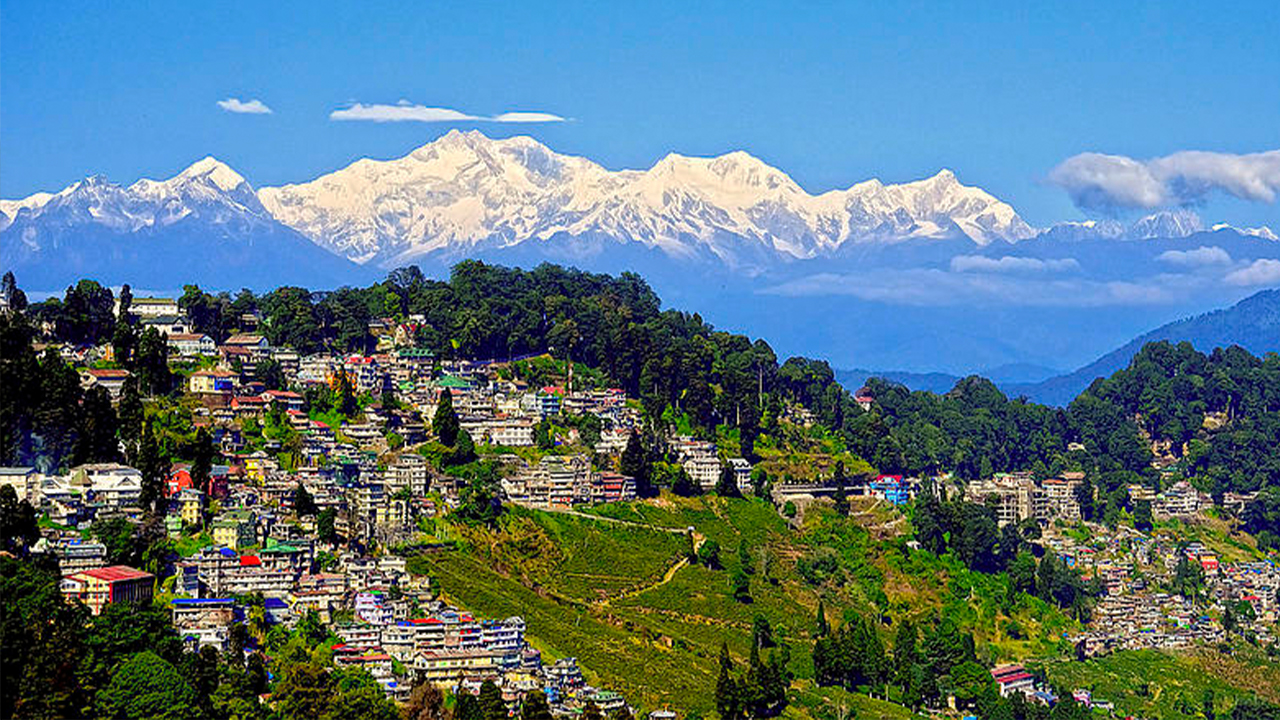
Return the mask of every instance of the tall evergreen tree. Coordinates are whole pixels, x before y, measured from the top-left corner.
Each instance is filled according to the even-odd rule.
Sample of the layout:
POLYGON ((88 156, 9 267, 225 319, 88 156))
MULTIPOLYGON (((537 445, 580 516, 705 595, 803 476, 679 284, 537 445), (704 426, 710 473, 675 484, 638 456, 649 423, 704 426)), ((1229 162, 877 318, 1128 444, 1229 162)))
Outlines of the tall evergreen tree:
POLYGON ((525 694, 520 716, 521 720, 552 720, 552 714, 545 693, 536 689, 525 694))
POLYGON ((502 692, 492 680, 486 680, 480 685, 478 696, 479 704, 484 716, 485 720, 504 720, 508 717, 509 711, 502 696, 502 692))
POLYGON ((646 450, 642 443, 640 434, 633 429, 628 437, 627 443, 619 459, 619 471, 624 475, 631 476, 635 480, 637 496, 644 498, 655 495, 651 479, 651 469, 646 450))
POLYGON ((743 717, 742 707, 739 695, 740 691, 734 673, 733 662, 730 656, 726 643, 722 643, 719 660, 719 672, 714 693, 717 713, 722 720, 738 720, 743 717))
POLYGON ((160 514, 163 507, 164 497, 163 489, 167 466, 153 432, 151 422, 146 422, 143 426, 142 435, 139 442, 137 468, 142 475, 142 484, 140 498, 140 505, 149 512, 160 514))
POLYGON ((316 515, 318 511, 316 504, 311 494, 300 481, 294 490, 293 503, 294 511, 299 517, 316 515))
POLYGON ((359 407, 350 375, 345 369, 339 369, 335 377, 336 385, 335 391, 336 395, 336 407, 340 414, 349 419, 358 414, 359 407))
POLYGON ((722 461, 720 465, 720 471, 715 488, 715 492, 722 497, 741 497, 741 493, 737 485, 735 470, 732 465, 727 462, 722 461))
POLYGON ((190 471, 193 485, 204 493, 208 493, 215 451, 211 434, 202 427, 197 430, 192 453, 193 459, 190 471))
POLYGON ((86 391, 80 410, 74 456, 74 464, 100 462, 114 462, 121 459, 116 435, 118 421, 108 391, 100 386, 95 386, 86 391))
POLYGON ((446 388, 441 392, 435 413, 432 420, 432 430, 441 444, 451 447, 456 445, 460 428, 459 419, 453 407, 451 391, 446 388))

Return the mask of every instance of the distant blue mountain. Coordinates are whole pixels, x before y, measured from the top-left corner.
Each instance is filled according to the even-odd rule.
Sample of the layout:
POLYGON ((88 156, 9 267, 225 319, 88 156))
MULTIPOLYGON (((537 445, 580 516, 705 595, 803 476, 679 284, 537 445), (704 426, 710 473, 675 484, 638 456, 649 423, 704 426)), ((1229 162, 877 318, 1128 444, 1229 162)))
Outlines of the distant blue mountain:
POLYGON ((1208 352, 1218 347, 1237 345, 1255 354, 1280 351, 1280 290, 1272 289, 1259 292, 1227 308, 1170 323, 1142 335, 1073 372, 1036 383, 1010 383, 1002 385, 1002 389, 1009 395, 1024 395, 1037 402, 1056 405, 1066 405, 1099 377, 1105 377, 1125 367, 1146 343, 1155 341, 1190 342, 1198 351, 1208 352))

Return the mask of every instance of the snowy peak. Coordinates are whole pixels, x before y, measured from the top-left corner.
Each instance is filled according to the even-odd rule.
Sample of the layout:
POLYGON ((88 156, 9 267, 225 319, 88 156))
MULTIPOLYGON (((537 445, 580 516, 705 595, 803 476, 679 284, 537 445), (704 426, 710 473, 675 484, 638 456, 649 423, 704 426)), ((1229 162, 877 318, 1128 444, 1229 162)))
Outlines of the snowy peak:
POLYGON ((183 171, 171 181, 183 180, 188 181, 202 180, 211 184, 224 191, 230 191, 247 182, 242 176, 225 164, 211 156, 206 157, 194 163, 183 171))
POLYGON ((1097 240, 1126 240, 1135 241, 1168 238, 1183 238, 1208 229, 1216 232, 1225 230, 1248 236, 1271 240, 1279 239, 1269 227, 1239 228, 1226 223, 1218 223, 1207 228, 1197 212, 1184 208, 1156 212, 1140 218, 1128 224, 1112 219, 1063 222, 1056 224, 1044 232, 1043 236, 1052 239, 1066 241, 1097 240))
POLYGON ((1129 229, 1127 234, 1130 239, 1175 238, 1185 237, 1205 229, 1198 213, 1185 209, 1177 209, 1158 212, 1144 217, 1135 222, 1129 229))
POLYGON ((671 153, 646 170, 610 171, 585 158, 558 154, 530 137, 492 139, 477 131, 452 131, 400 158, 383 161, 364 159, 310 182, 263 189, 257 194, 265 208, 281 221, 322 245, 359 262, 393 265, 430 253, 461 256, 480 244, 505 246, 560 237, 635 242, 683 257, 708 253, 733 266, 748 257, 786 259, 817 257, 835 252, 842 244, 967 237, 977 243, 1020 240, 1036 234, 1011 207, 978 188, 963 186, 949 169, 917 182, 894 186, 872 181, 812 196, 785 173, 742 150, 708 158, 671 153))
POLYGON ((26 223, 25 237, 32 242, 37 240, 41 230, 52 228, 66 229, 81 225, 99 225, 115 231, 127 232, 150 226, 173 224, 187 217, 198 217, 218 224, 240 222, 256 224, 274 222, 258 200, 255 191, 239 173, 212 157, 205 157, 168 180, 141 179, 126 188, 100 175, 91 176, 70 185, 57 193, 38 193, 22 200, 0 202, 0 210, 6 217, 0 220, 0 231, 20 222, 26 223))

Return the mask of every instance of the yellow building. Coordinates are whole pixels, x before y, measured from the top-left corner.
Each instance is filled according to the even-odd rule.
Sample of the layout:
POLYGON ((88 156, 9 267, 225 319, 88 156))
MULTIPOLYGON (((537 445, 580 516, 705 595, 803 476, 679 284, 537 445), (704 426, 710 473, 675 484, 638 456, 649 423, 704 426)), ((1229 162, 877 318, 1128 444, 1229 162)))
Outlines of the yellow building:
POLYGON ((145 604, 152 600, 154 589, 154 575, 125 566, 112 566, 86 570, 69 575, 62 581, 62 592, 68 599, 77 598, 86 604, 94 615, 99 615, 107 604, 124 602, 136 604, 145 604))
POLYGON ((214 543, 218 546, 239 549, 256 544, 257 540, 253 514, 248 511, 231 511, 224 514, 214 521, 210 530, 214 543))
POLYGON ((415 656, 413 665, 420 678, 439 685, 450 685, 456 682, 460 674, 468 679, 484 679, 496 676, 499 671, 500 654, 492 651, 484 650, 443 650, 420 650, 415 656))
POLYGON ((203 513, 205 505, 205 494, 196 488, 188 488, 181 491, 178 496, 178 501, 181 519, 185 526, 197 526, 203 524, 203 513))

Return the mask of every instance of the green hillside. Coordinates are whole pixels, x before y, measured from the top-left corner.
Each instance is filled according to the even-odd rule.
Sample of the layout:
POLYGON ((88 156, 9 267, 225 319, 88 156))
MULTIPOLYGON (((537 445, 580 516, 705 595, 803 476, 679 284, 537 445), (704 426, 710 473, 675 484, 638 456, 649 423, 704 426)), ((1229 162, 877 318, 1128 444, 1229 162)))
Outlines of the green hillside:
MULTIPOLYGON (((954 621, 992 661, 1064 654, 1068 650, 1058 639, 1074 622, 1033 597, 1008 592, 1005 576, 973 573, 956 561, 908 548, 902 535, 907 523, 897 510, 883 504, 857 503, 849 518, 841 517, 825 503, 813 503, 790 522, 766 501, 705 496, 686 499, 666 494, 657 499, 603 506, 576 514, 512 510, 493 528, 460 524, 451 529, 464 539, 458 550, 415 556, 409 565, 412 572, 430 575, 447 598, 483 616, 523 615, 531 641, 549 657, 576 656, 593 680, 620 690, 645 710, 668 704, 711 714, 720 645, 726 643, 736 661, 746 662, 757 615, 767 619, 776 641, 790 648, 789 670, 797 677, 789 713, 827 712, 839 705, 835 689, 813 687, 811 653, 820 599, 833 627, 857 613, 878 620, 887 646, 894 622, 909 616, 927 628, 940 613, 954 621), (692 541, 717 543, 722 567, 716 570, 688 560, 692 541), (750 603, 734 598, 730 579, 740 569, 749 573, 750 603)), ((859 696, 863 706, 882 702, 859 696)))

